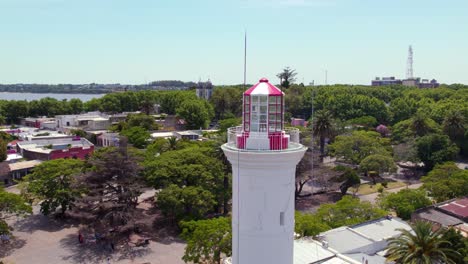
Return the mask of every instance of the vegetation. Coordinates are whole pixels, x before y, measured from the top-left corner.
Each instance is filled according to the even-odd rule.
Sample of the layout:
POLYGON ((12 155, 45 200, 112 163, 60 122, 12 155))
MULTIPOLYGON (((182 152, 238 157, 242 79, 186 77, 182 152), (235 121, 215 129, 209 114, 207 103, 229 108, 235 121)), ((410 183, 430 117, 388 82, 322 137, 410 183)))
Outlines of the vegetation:
POLYGON ((405 220, 410 220, 412 212, 416 210, 430 205, 431 201, 426 195, 425 191, 420 189, 404 189, 396 193, 383 194, 380 198, 380 205, 384 208, 388 210, 392 210, 396 212, 399 217, 405 220))
POLYGON ((232 250, 232 240, 231 219, 229 218, 222 217, 213 219, 196 221, 182 222, 180 224, 182 231, 181 237, 186 240, 187 244, 184 255, 182 259, 186 262, 199 263, 216 263, 220 264, 223 256, 231 256, 232 250))
POLYGON ((463 196, 468 195, 468 170, 464 170, 460 169, 452 162, 448 162, 437 166, 425 176, 421 179, 423 183, 423 188, 428 192, 430 196, 438 202, 442 202, 450 199, 463 196))
POLYGON ((404 229, 399 229, 402 234, 398 237, 390 239, 387 250, 386 256, 389 261, 394 261, 397 263, 422 263, 426 264, 441 263, 455 264, 460 257, 459 253, 451 248, 451 243, 443 239, 443 228, 433 232, 431 224, 426 222, 416 222, 413 227, 412 232, 404 229))
POLYGON ((0 235, 6 234, 10 234, 11 230, 6 221, 10 217, 14 217, 23 216, 32 213, 32 207, 26 203, 26 200, 19 195, 11 193, 5 191, 1 185, 0 187, 0 235))
POLYGON ((285 88, 289 88, 291 84, 293 84, 294 83, 296 79, 295 77, 297 74, 295 70, 291 69, 289 68, 291 67, 285 67, 282 71, 276 75, 280 80, 280 85, 285 88))
POLYGON ((84 169, 84 162, 76 159, 58 159, 56 160, 46 161, 35 167, 33 173, 26 176, 23 180, 25 188, 24 190, 27 192, 29 197, 33 197, 41 201, 40 205, 42 213, 46 215, 53 213, 59 208, 62 215, 71 208, 73 203, 81 194, 83 191, 74 187, 77 182, 76 178, 84 169))

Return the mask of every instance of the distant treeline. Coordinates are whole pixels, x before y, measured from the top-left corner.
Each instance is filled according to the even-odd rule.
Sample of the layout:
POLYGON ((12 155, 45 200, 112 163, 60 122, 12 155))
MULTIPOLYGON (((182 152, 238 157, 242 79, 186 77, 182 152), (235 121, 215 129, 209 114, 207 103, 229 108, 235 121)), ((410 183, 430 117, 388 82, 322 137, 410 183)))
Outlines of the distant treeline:
POLYGON ((186 82, 175 80, 164 80, 162 81, 154 81, 149 84, 135 85, 113 84, 98 84, 94 83, 88 84, 58 84, 54 85, 50 84, 0 84, 0 92, 37 93, 60 93, 83 94, 98 94, 109 93, 117 91, 130 91, 153 90, 184 90, 195 87, 197 83, 191 82, 186 82))

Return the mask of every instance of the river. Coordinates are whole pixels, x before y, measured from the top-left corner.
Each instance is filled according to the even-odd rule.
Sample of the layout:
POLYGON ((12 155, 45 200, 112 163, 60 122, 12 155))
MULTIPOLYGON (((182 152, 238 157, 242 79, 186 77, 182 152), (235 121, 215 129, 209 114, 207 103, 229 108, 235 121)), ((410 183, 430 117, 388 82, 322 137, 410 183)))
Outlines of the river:
POLYGON ((0 100, 25 100, 27 101, 38 100, 42 98, 49 97, 54 98, 58 100, 68 99, 69 100, 75 98, 79 99, 84 102, 88 101, 94 98, 99 98, 105 95, 103 94, 77 94, 55 93, 28 93, 6 92, 0 92, 0 100))

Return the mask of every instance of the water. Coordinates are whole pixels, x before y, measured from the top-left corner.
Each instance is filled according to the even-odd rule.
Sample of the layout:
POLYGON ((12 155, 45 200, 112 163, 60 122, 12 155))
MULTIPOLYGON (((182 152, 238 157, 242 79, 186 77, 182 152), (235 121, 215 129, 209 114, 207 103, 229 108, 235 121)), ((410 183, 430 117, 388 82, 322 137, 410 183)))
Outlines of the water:
POLYGON ((75 98, 79 99, 84 102, 88 101, 94 98, 99 98, 105 95, 103 94, 76 94, 54 93, 27 93, 7 92, 0 92, 0 100, 25 100, 27 101, 38 100, 42 98, 49 97, 59 100, 67 99, 68 100, 75 98))

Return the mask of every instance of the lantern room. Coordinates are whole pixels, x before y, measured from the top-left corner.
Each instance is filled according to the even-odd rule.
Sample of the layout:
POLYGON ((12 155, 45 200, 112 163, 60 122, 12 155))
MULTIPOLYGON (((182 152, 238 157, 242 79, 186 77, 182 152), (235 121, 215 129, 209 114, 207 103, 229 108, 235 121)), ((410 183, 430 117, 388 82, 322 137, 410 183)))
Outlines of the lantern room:
POLYGON ((268 79, 262 78, 259 82, 247 90, 243 95, 243 130, 242 135, 238 136, 238 148, 245 149, 274 150, 280 150, 288 148, 289 136, 284 134, 283 127, 284 103, 284 93, 277 87, 269 83, 268 79))

